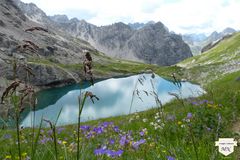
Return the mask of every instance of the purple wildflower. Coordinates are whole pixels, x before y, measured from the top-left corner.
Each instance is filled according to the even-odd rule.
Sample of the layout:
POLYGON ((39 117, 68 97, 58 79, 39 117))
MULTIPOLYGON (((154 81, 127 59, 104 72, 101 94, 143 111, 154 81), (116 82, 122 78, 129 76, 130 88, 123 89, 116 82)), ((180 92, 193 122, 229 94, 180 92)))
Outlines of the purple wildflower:
POLYGON ((89 132, 88 133, 86 136, 87 139, 89 139, 93 137, 93 132, 91 131, 89 132))
POLYGON ((88 125, 82 125, 84 126, 80 126, 80 129, 84 131, 89 131, 90 130, 90 126, 88 125))
POLYGON ((118 126, 114 126, 113 129, 115 132, 119 132, 120 131, 118 126))
POLYGON ((120 157, 123 153, 123 150, 119 150, 115 152, 115 156, 116 156, 120 157))
POLYGON ((208 100, 204 99, 206 100, 203 100, 203 103, 208 103, 208 100))
POLYGON ((129 132, 128 130, 127 136, 130 137, 131 137, 132 133, 131 129, 129 132))
POLYGON ((127 136, 125 135, 121 137, 119 142, 121 146, 124 146, 128 141, 127 140, 127 136))
POLYGON ((97 149, 95 149, 94 154, 98 156, 98 155, 102 155, 106 153, 107 149, 105 145, 104 147, 97 149))
POLYGON ((47 143, 47 139, 45 138, 44 138, 40 140, 40 144, 46 144, 47 143))
POLYGON ((11 139, 12 137, 12 135, 10 134, 6 134, 2 137, 5 139, 11 139))
POLYGON ((96 127, 92 130, 97 134, 102 134, 104 131, 102 127, 96 127))
POLYGON ((111 158, 119 157, 123 154, 123 150, 120 150, 116 151, 107 149, 107 148, 105 145, 104 147, 97 149, 95 149, 94 154, 97 156, 106 154, 108 157, 113 157, 111 158))
POLYGON ((113 157, 114 155, 114 151, 110 150, 106 150, 106 152, 105 152, 108 157, 113 157))
POLYGON ((53 131, 52 130, 49 130, 48 129, 47 134, 51 136, 53 133, 53 131))
POLYGON ((207 131, 211 131, 212 129, 208 127, 206 127, 207 131))
POLYGON ((123 153, 123 150, 114 151, 112 150, 106 150, 106 154, 108 157, 112 157, 112 158, 116 157, 120 157, 123 153))
POLYGON ((58 128, 57 131, 59 135, 64 129, 65 131, 65 128, 60 127, 62 128, 58 128))
POLYGON ((192 101, 192 105, 199 105, 198 102, 194 101, 193 103, 192 101))
POLYGON ((171 156, 167 156, 167 160, 175 160, 175 158, 171 156))
POLYGON ((61 140, 57 140, 58 145, 59 144, 62 144, 62 141, 61 140))
POLYGON ((139 136, 144 136, 146 134, 142 131, 141 130, 139 134, 141 135, 139 136))
POLYGON ((147 141, 144 139, 142 139, 136 142, 134 142, 133 141, 132 146, 134 149, 138 149, 139 147, 139 145, 143 144, 147 141))
POLYGON ((187 119, 191 119, 193 117, 192 113, 189 112, 187 115, 187 119))
POLYGON ((115 142, 115 140, 113 139, 109 139, 109 144, 113 145, 115 142))
POLYGON ((106 128, 111 125, 113 125, 113 122, 104 122, 100 125, 103 126, 105 128, 106 128))

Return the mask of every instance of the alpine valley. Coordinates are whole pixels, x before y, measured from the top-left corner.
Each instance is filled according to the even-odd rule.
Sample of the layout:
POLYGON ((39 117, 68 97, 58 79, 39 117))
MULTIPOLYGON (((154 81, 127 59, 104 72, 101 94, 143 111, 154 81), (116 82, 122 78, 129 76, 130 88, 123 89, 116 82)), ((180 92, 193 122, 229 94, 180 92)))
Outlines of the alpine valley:
MULTIPOLYGON (((58 15, 50 16, 33 3, 25 3, 19 0, 0 0, 0 139, 0 159, 7 160, 17 159, 24 160, 36 160, 107 159, 139 159, 153 160, 157 159, 170 160, 221 160, 228 159, 235 160, 240 159, 240 44, 240 34, 237 28, 228 27, 221 32, 214 32, 209 35, 201 33, 177 34, 170 30, 161 22, 150 21, 146 23, 139 22, 126 24, 119 22, 104 26, 98 26, 76 18, 69 19, 67 15, 58 15), (128 107, 129 114, 108 117, 82 122, 81 114, 84 109, 105 111, 97 104, 102 101, 103 92, 99 88, 99 93, 85 92, 84 89, 91 89, 98 85, 84 84, 87 80, 86 75, 86 53, 90 53, 92 58, 90 72, 94 82, 99 83, 112 78, 118 79, 141 75, 135 83, 125 82, 118 85, 114 80, 105 82, 104 91, 113 90, 106 99, 108 113, 112 112, 110 104, 119 103, 119 101, 113 101, 115 95, 119 95, 121 99, 127 92, 123 86, 130 86, 134 88, 130 95, 129 106, 123 104, 118 110, 128 107), (35 108, 38 103, 48 107, 65 95, 72 97, 76 91, 80 90, 74 112, 60 109, 55 123, 42 116, 40 124, 35 126, 35 118, 37 111, 44 111, 44 107, 35 108), (233 138, 238 146, 234 146, 234 152, 226 157, 220 154, 214 142, 223 137, 233 138), (180 92, 166 92, 172 99, 166 103, 162 103, 167 97, 160 93, 164 84, 155 85, 154 80, 161 79, 174 86, 180 92), (182 92, 187 82, 204 90, 196 97, 182 97, 182 92), (144 100, 141 96, 151 97, 154 105, 152 109, 131 112, 132 106, 141 104, 144 100), (62 112, 69 112, 65 119, 77 117, 78 123, 61 126, 56 125, 62 112), (28 128, 21 127, 22 118, 28 116, 33 126, 28 128), (148 92, 142 88, 147 78, 151 79, 149 85, 152 90, 148 92), (46 97, 48 101, 37 102, 34 96, 46 97), (117 94, 117 89, 122 90, 121 94, 117 94), (31 98, 27 96, 35 91, 31 98), (85 107, 85 102, 91 107, 85 107), (88 104, 95 104, 94 108, 88 104), (52 94, 57 95, 51 99, 52 94), (42 127, 43 122, 47 127, 42 127), (28 106, 34 104, 32 108, 28 106)), ((76 101, 71 100, 71 104, 76 101)))

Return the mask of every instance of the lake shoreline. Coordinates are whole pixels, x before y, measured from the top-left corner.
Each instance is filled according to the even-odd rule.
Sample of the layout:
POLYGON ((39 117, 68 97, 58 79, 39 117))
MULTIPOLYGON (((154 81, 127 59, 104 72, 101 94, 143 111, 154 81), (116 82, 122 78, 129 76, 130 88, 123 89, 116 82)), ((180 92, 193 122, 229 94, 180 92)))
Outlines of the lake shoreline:
MULTIPOLYGON (((48 120, 55 121, 57 113, 61 112, 59 120, 59 124, 72 124, 76 123, 78 106, 78 100, 79 94, 88 91, 97 96, 100 100, 95 99, 93 104, 90 99, 87 99, 83 112, 81 120, 86 121, 96 119, 129 114, 129 110, 131 107, 131 113, 150 109, 156 107, 155 94, 161 99, 161 103, 165 104, 171 101, 177 95, 184 99, 190 97, 198 97, 206 92, 198 85, 187 82, 181 82, 181 85, 165 79, 155 74, 155 77, 150 73, 144 73, 131 76, 121 76, 117 78, 111 78, 96 82, 93 86, 86 81, 80 85, 74 84, 63 87, 48 89, 39 91, 37 95, 38 103, 35 112, 37 118, 36 123, 40 121, 42 115, 48 120), (153 90, 152 85, 154 85, 154 92, 153 90)), ((23 122, 24 126, 29 126, 31 121, 32 112, 29 110, 23 113, 23 122)))
MULTIPOLYGON (((35 92, 37 93, 43 90, 55 88, 65 87, 65 86, 77 84, 83 81, 84 78, 83 77, 79 77, 82 78, 77 82, 73 79, 67 79, 60 81, 52 82, 49 84, 38 86, 37 85, 33 86, 35 92)), ((115 72, 110 74, 102 75, 95 75, 94 80, 98 82, 104 80, 111 78, 117 78, 126 77, 138 74, 145 73, 152 73, 152 71, 148 70, 144 71, 142 71, 138 73, 119 73, 115 72)), ((10 104, 6 104, 6 103, 4 104, 0 104, 0 117, 4 119, 6 119, 8 115, 8 111, 9 112, 13 109, 10 104)), ((0 92, 0 96, 2 96, 4 91, 7 87, 7 84, 9 84, 13 82, 14 81, 5 80, 3 79, 0 81, 5 83, 1 83, 0 92)))

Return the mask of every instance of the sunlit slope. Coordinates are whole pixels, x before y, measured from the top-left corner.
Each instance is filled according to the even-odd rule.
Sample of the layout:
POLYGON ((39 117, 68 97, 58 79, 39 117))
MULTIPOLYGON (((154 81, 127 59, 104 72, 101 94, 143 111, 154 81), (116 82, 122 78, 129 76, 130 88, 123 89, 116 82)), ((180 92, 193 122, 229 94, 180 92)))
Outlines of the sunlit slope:
POLYGON ((231 72, 235 71, 240 69, 240 33, 238 32, 232 36, 223 40, 217 45, 216 46, 200 55, 193 57, 187 59, 179 63, 178 65, 182 67, 189 68, 197 67, 201 66, 212 65, 226 65, 226 64, 231 68, 231 72))

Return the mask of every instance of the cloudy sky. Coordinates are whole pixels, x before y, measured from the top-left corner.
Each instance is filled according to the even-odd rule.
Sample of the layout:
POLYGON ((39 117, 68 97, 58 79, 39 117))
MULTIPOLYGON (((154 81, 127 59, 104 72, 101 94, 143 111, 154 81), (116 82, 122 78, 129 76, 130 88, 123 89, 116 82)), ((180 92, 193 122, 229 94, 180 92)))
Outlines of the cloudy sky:
POLYGON ((24 2, 33 2, 47 14, 47 15, 64 14, 71 18, 76 17, 79 19, 84 19, 89 22, 99 26, 111 24, 117 22, 131 23, 138 22, 147 22, 151 20, 156 21, 154 22, 160 21, 166 25, 170 30, 179 33, 201 33, 203 32, 208 34, 215 30, 220 31, 227 27, 232 27, 239 30, 240 28, 240 0, 21 0, 24 2))

